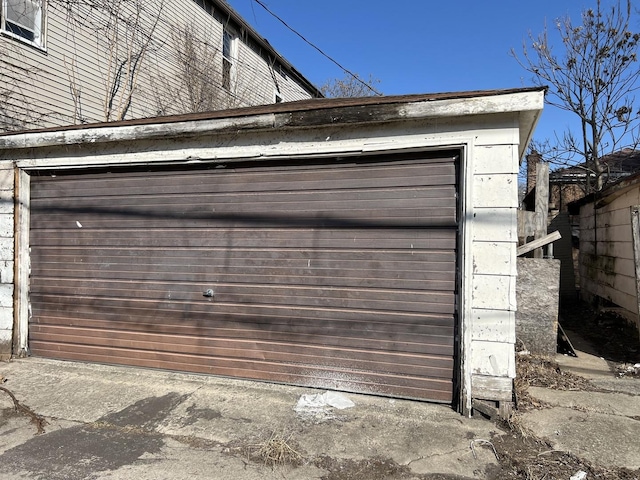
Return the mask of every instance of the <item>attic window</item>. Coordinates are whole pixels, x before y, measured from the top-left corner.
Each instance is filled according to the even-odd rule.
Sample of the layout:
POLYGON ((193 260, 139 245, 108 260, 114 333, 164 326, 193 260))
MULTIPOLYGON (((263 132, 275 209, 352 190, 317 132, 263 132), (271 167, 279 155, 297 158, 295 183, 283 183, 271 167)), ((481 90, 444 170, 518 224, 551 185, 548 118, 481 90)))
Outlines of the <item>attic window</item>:
POLYGON ((225 28, 223 32, 223 43, 222 78, 222 85, 224 89, 231 91, 235 79, 237 56, 237 36, 225 28))
POLYGON ((0 23, 0 30, 4 33, 21 39, 40 47, 44 46, 44 4, 45 0, 1 0, 0 23))

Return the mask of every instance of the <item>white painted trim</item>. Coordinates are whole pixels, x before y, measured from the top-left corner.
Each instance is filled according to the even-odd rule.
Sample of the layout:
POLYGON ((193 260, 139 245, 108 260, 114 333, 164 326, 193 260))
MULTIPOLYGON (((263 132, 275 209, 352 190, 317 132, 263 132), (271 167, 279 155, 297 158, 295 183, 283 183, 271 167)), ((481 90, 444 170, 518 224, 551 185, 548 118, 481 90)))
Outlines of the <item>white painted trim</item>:
POLYGON ((30 314, 29 291, 30 265, 29 231, 30 217, 30 177, 24 170, 17 170, 15 190, 16 194, 16 207, 15 212, 16 220, 14 255, 15 259, 14 300, 15 331, 14 336, 14 356, 25 356, 28 351, 28 325, 30 314))
POLYGON ((407 118, 442 117, 452 117, 529 111, 541 111, 544 103, 544 92, 538 91, 536 92, 521 92, 488 96, 483 96, 464 98, 457 98, 407 103, 405 107, 401 109, 401 115, 407 118))
MULTIPOLYGON (((458 303, 458 325, 460 337, 459 349, 455 354, 460 356, 460 372, 453 372, 459 375, 460 401, 458 408, 464 415, 471 415, 471 345, 473 329, 469 323, 472 319, 471 299, 473 271, 472 247, 473 243, 472 225, 467 221, 473 217, 472 181, 474 176, 472 165, 472 155, 475 137, 445 134, 436 134, 430 139, 412 137, 395 142, 382 142, 349 149, 342 142, 342 150, 332 146, 331 152, 313 152, 316 144, 310 143, 306 149, 304 144, 298 146, 299 151, 295 154, 289 153, 287 145, 278 145, 267 155, 253 158, 257 161, 262 159, 303 157, 309 159, 324 158, 330 156, 354 156, 364 154, 378 154, 422 151, 457 150, 461 152, 460 166, 459 191, 461 205, 459 234, 460 282, 460 297, 458 303)), ((69 168, 69 164, 61 163, 58 157, 17 161, 20 170, 19 179, 19 195, 20 223, 16 232, 16 249, 21 248, 15 259, 20 265, 16 280, 16 315, 21 348, 27 349, 29 310, 28 290, 29 286, 29 249, 28 245, 29 225, 29 170, 69 168), (24 285, 18 296, 18 285, 24 285)), ((106 166, 123 163, 121 155, 115 157, 99 155, 94 166, 106 166)), ((75 158, 77 168, 87 168, 86 157, 75 158)), ((253 159, 237 157, 245 161, 253 159)), ((188 164, 193 162, 184 161, 179 163, 188 164)), ((358 139, 359 142, 368 139, 358 139)))
POLYGON ((315 141, 282 142, 269 145, 264 142, 257 145, 231 147, 221 146, 175 149, 171 151, 149 151, 143 149, 129 153, 109 153, 101 150, 99 154, 87 152, 84 156, 70 155, 66 152, 48 157, 36 158, 30 157, 24 160, 16 160, 16 165, 23 170, 47 170, 63 168, 69 169, 118 165, 129 166, 144 166, 156 164, 196 164, 241 162, 304 158, 328 158, 338 156, 354 156, 364 154, 379 154, 441 149, 457 149, 468 141, 468 137, 435 134, 429 139, 411 135, 404 137, 395 137, 371 144, 369 138, 357 138, 348 140, 319 142, 315 141))
MULTIPOLYGON (((0 136, 0 149, 48 147, 57 145, 90 144, 113 142, 194 136, 199 133, 220 134, 221 130, 234 131, 278 128, 287 126, 290 119, 290 112, 272 113, 217 119, 180 121, 169 123, 104 126, 71 130, 59 130, 0 136)), ((531 135, 530 131, 540 116, 544 100, 544 92, 536 91, 459 99, 422 101, 404 104, 398 108, 397 118, 385 120, 389 122, 407 120, 422 120, 473 116, 498 114, 519 113, 521 122, 520 135, 531 135)), ((328 124, 293 127, 298 129, 307 128, 317 129, 334 128, 340 124, 328 124)), ((374 118, 365 123, 380 123, 374 118)), ((527 146, 521 143, 520 150, 527 146)), ((347 124, 351 128, 356 124, 347 124)), ((329 106, 326 111, 332 111, 329 106)))
POLYGON ((276 121, 275 114, 264 114, 245 117, 187 121, 163 124, 107 126, 83 129, 59 130, 35 133, 28 132, 4 136, 0 136, 0 149, 13 149, 47 147, 60 145, 87 144, 179 137, 183 138, 195 136, 199 134, 214 133, 220 130, 235 129, 239 130, 251 128, 274 128, 276 121))
POLYGON ((473 162, 473 153, 475 149, 474 138, 469 138, 462 146, 462 157, 460 163, 460 185, 459 190, 461 211, 459 220, 460 228, 459 238, 461 243, 459 256, 460 274, 460 286, 458 311, 460 334, 460 362, 460 402, 459 409, 464 415, 471 416, 472 389, 471 376, 471 350, 473 330, 471 323, 472 319, 472 300, 473 258, 473 216, 474 212, 473 203, 473 179, 474 175, 473 162))

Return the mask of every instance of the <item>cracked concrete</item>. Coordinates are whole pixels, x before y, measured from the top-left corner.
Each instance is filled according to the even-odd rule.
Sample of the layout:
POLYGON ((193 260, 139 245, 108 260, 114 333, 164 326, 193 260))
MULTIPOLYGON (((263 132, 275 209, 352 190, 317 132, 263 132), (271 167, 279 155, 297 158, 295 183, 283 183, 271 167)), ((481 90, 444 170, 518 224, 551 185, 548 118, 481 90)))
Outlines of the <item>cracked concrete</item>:
POLYGON ((484 419, 463 417, 447 406, 362 395, 347 394, 356 405, 353 409, 335 410, 324 418, 310 418, 297 415, 293 408, 302 394, 315 392, 311 389, 203 376, 30 358, 0 365, 0 375, 8 378, 7 385, 19 399, 51 422, 45 434, 34 437, 35 430, 26 418, 15 416, 4 398, 0 398, 0 462, 3 479, 31 478, 56 480, 154 478, 180 479, 207 478, 225 479, 320 478, 327 475, 327 471, 314 465, 314 459, 329 458, 339 462, 387 459, 399 466, 406 466, 416 479, 435 474, 441 478, 480 479, 498 462, 490 448, 476 446, 476 459, 470 448, 470 440, 488 438, 500 432, 494 424, 484 419), (257 444, 275 432, 289 433, 308 460, 299 466, 273 468, 248 460, 239 447, 257 444))
POLYGON ((529 392, 533 397, 546 403, 551 407, 526 413, 521 418, 523 425, 540 437, 545 438, 558 450, 569 451, 592 462, 610 467, 624 467, 634 470, 640 468, 640 453, 637 448, 640 431, 640 379, 635 378, 621 379, 616 378, 605 360, 578 350, 578 357, 556 356, 562 370, 587 378, 602 391, 563 391, 537 387, 530 387, 529 392))

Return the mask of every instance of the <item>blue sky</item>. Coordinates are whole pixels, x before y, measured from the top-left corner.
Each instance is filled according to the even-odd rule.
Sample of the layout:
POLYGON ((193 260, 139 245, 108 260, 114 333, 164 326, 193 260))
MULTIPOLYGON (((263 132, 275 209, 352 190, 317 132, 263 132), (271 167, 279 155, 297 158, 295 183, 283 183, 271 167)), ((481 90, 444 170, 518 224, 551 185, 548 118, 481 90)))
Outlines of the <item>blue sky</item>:
MULTIPOLYGON (((595 6, 596 0, 539 0, 524 2, 509 0, 397 0, 393 2, 374 0, 262 0, 265 5, 308 39, 348 69, 366 78, 370 74, 381 80, 377 88, 387 95, 527 87, 532 86, 531 75, 523 69, 509 53, 512 48, 521 54, 522 44, 530 31, 536 35, 542 31, 546 21, 551 31, 556 18, 568 15, 577 23, 584 8, 595 6)), ((345 73, 288 30, 253 0, 228 0, 229 4, 237 11, 304 75, 318 87, 330 78, 341 78, 345 73)), ((570 122, 570 116, 546 107, 534 136, 538 140, 553 136, 554 130, 562 131, 570 122)), ((613 0, 603 0, 603 5, 611 5, 613 0)))

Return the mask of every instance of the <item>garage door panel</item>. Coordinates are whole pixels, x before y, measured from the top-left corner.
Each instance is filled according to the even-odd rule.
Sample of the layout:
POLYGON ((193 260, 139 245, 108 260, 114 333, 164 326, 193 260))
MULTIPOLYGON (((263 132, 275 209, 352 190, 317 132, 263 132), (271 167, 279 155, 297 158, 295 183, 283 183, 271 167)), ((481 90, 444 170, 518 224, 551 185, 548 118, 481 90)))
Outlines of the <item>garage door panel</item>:
POLYGON ((450 160, 439 163, 429 164, 418 162, 412 165, 379 165, 373 169, 368 165, 356 166, 320 167, 310 170, 287 167, 275 168, 269 172, 250 172, 247 168, 231 169, 218 169, 217 174, 196 176, 191 175, 187 172, 172 172, 149 175, 134 176, 130 174, 125 178, 117 174, 109 174, 93 176, 84 175, 82 179, 61 178, 59 175, 38 177, 38 182, 43 186, 31 196, 35 203, 41 198, 62 197, 128 196, 139 192, 140 182, 144 182, 145 190, 156 194, 181 195, 185 193, 258 192, 290 192, 316 190, 355 189, 379 189, 387 187, 399 187, 456 185, 455 167, 450 160), (218 180, 224 174, 224 183, 218 180))
POLYGON ((50 342, 42 346, 46 351, 48 357, 87 361, 145 366, 157 368, 176 369, 194 372, 295 384, 363 393, 382 394, 415 398, 424 398, 425 393, 434 401, 449 402, 452 394, 452 384, 451 380, 379 373, 378 374, 350 369, 327 369, 315 366, 283 365, 266 362, 233 361, 229 359, 219 362, 205 361, 201 356, 185 354, 177 356, 170 353, 86 346, 76 346, 68 351, 66 345, 50 342))
POLYGON ((173 330, 182 334, 189 332, 194 335, 217 336, 240 338, 257 338, 261 335, 269 335, 273 338, 288 339, 295 338, 306 343, 328 342, 333 344, 348 345, 350 341, 357 338, 359 344, 369 342, 372 349, 381 349, 380 345, 385 344, 384 349, 391 348, 389 342, 394 343, 393 351, 425 351, 422 347, 442 346, 449 347, 453 345, 452 328, 447 328, 395 323, 391 324, 362 321, 358 323, 331 321, 320 322, 309 319, 298 319, 294 321, 273 317, 237 317, 226 315, 205 315, 189 314, 190 321, 175 323, 175 319, 147 319, 145 327, 138 327, 143 323, 138 321, 121 321, 117 319, 104 320, 95 312, 91 315, 82 315, 76 314, 72 322, 64 319, 71 312, 57 311, 53 311, 49 316, 39 316, 33 319, 34 324, 48 324, 75 327, 90 327, 98 329, 113 329, 122 328, 127 331, 142 329, 155 332, 169 333, 173 330), (352 339, 345 342, 345 338, 352 339))
MULTIPOLYGON (((303 306, 319 309, 323 308, 361 310, 375 308, 382 310, 410 313, 419 313, 427 307, 431 313, 442 314, 454 314, 453 297, 445 298, 430 297, 428 302, 412 302, 352 299, 344 298, 310 296, 306 297, 299 296, 291 297, 297 292, 289 292, 290 299, 279 299, 274 297, 258 296, 236 294, 236 295, 219 296, 215 303, 220 306, 219 310, 224 313, 226 309, 234 306, 239 307, 246 305, 258 305, 268 307, 296 307, 303 306), (242 300, 247 300, 243 305, 242 300)), ((67 294, 58 294, 58 296, 69 302, 78 302, 85 301, 92 303, 108 297, 113 298, 117 301, 123 303, 133 300, 142 299, 142 295, 138 293, 133 293, 128 296, 117 297, 112 294, 124 292, 112 292, 104 291, 102 297, 98 296, 67 294)), ((151 308, 165 308, 169 304, 182 304, 185 309, 190 309, 190 305, 198 305, 202 296, 194 294, 189 296, 167 295, 165 299, 159 300, 149 300, 151 308)), ((34 292, 34 298, 37 298, 38 292, 34 292)))
POLYGON ((212 338, 208 337, 167 334, 134 333, 109 330, 82 329, 78 331, 67 327, 54 326, 50 327, 39 325, 34 331, 33 341, 38 342, 42 337, 54 343, 65 344, 78 344, 78 332, 81 332, 82 345, 103 346, 179 353, 188 350, 196 354, 220 360, 225 358, 263 360, 288 364, 323 365, 334 367, 360 369, 367 370, 373 363, 380 372, 419 376, 433 376, 437 378, 449 378, 453 360, 447 358, 406 353, 384 352, 350 348, 344 348, 322 345, 300 345, 296 343, 270 342, 246 339, 212 338))
MULTIPOLYGON (((335 308, 318 309, 311 307, 298 307, 249 304, 247 305, 226 305, 224 313, 217 312, 218 321, 233 319, 237 321, 256 322, 267 322, 277 324, 289 324, 309 322, 315 323, 336 322, 356 326, 366 323, 398 324, 399 330, 404 325, 416 325, 424 327, 442 326, 453 329, 454 322, 452 314, 398 312, 394 311, 358 310, 350 310, 335 308)), ((108 317, 112 312, 120 319, 132 318, 131 322, 152 318, 154 322, 160 322, 166 317, 178 325, 185 325, 192 321, 201 321, 201 317, 211 313, 210 303, 199 304, 176 302, 165 302, 160 309, 156 303, 134 300, 125 301, 115 298, 93 298, 83 304, 65 297, 34 294, 32 299, 45 307, 43 314, 54 311, 84 316, 93 314, 108 317), (179 323, 175 322, 178 313, 184 313, 179 319, 179 323)))
MULTIPOLYGON (((378 208, 374 210, 370 208, 363 209, 353 208, 338 215, 330 211, 306 210, 283 210, 277 215, 273 215, 267 205, 260 210, 242 212, 230 207, 227 211, 217 207, 215 213, 202 213, 206 207, 199 207, 193 211, 180 212, 171 218, 174 222, 171 228, 192 229, 211 229, 211 221, 224 228, 230 224, 242 226, 261 223, 267 226, 280 225, 284 227, 297 227, 322 228, 326 227, 341 228, 352 228, 360 226, 368 228, 427 228, 451 226, 455 213, 454 206, 442 206, 435 204, 416 209, 401 209, 378 208)), ((128 234, 140 228, 151 229, 164 229, 168 216, 165 208, 156 210, 141 210, 128 214, 126 218, 100 219, 99 224, 95 219, 96 212, 70 214, 61 219, 48 218, 35 227, 47 229, 52 232, 84 228, 101 229, 115 233, 128 234)))
POLYGON ((363 377, 352 371, 336 371, 327 373, 323 370, 293 368, 293 373, 274 372, 270 370, 256 369, 243 369, 236 365, 213 366, 202 362, 202 358, 197 356, 189 357, 176 357, 170 354, 147 352, 132 352, 126 349, 114 350, 99 348, 65 349, 63 345, 48 343, 38 346, 42 356, 70 360, 107 363, 123 365, 135 365, 143 367, 159 368, 239 378, 245 378, 296 385, 302 385, 319 388, 329 388, 348 392, 363 393, 420 399, 428 399, 435 402, 450 403, 451 397, 450 392, 453 388, 453 382, 445 380, 431 380, 423 378, 410 378, 407 385, 397 386, 392 376, 381 376, 377 378, 363 377))
POLYGON ((91 248, 99 237, 101 247, 115 247, 121 245, 124 237, 132 247, 171 248, 179 241, 182 247, 233 248, 261 248, 266 249, 291 247, 291 239, 296 238, 296 247, 301 249, 328 248, 340 248, 346 245, 351 249, 389 249, 394 248, 406 250, 443 250, 455 245, 456 238, 455 234, 442 229, 429 230, 421 229, 419 234, 412 230, 394 229, 347 229, 334 231, 288 228, 284 231, 265 227, 257 231, 248 230, 244 225, 235 228, 232 224, 226 229, 191 229, 188 236, 180 229, 144 229, 144 231, 120 231, 98 229, 90 232, 82 228, 66 230, 47 230, 33 231, 32 242, 42 246, 79 247, 91 248))
POLYGON ((428 186, 417 186, 401 188, 351 189, 326 189, 322 191, 305 191, 269 193, 259 192, 233 192, 213 194, 199 193, 184 193, 178 198, 171 194, 140 194, 130 193, 128 197, 116 196, 107 196, 99 197, 94 195, 85 197, 71 196, 56 202, 55 206, 48 204, 46 196, 41 200, 33 200, 33 204, 39 208, 48 209, 50 217, 63 217, 71 212, 99 210, 107 216, 110 209, 116 211, 121 208, 134 209, 139 206, 142 200, 149 211, 162 211, 163 207, 171 206, 179 211, 189 211, 193 205, 215 205, 220 208, 241 208, 245 210, 261 209, 268 204, 271 209, 306 210, 319 208, 334 212, 343 208, 345 200, 357 208, 364 209, 374 206, 379 207, 380 199, 384 198, 386 206, 390 208, 399 207, 406 207, 406 198, 412 198, 416 204, 450 206, 455 198, 455 185, 438 187, 428 186))
MULTIPOLYGON (((34 265, 33 274, 43 277, 57 275, 79 278, 104 276, 115 279, 134 279, 143 275, 146 280, 155 276, 161 279, 168 273, 176 275, 203 275, 208 280, 219 275, 226 275, 240 283, 247 280, 247 276, 273 276, 304 279, 313 276, 353 278, 356 283, 361 279, 375 278, 388 279, 455 281, 455 262, 441 262, 424 265, 420 262, 342 261, 318 260, 309 256, 303 259, 244 259, 241 265, 231 267, 222 259, 216 261, 199 259, 198 263, 169 259, 162 263, 153 263, 143 258, 103 257, 99 259, 83 258, 47 262, 42 258, 34 265)), ((280 283, 278 280, 269 283, 280 283)), ((254 279, 247 282, 254 283, 254 279)))
MULTIPOLYGON (((374 278, 381 273, 377 270, 363 271, 318 270, 305 276, 305 272, 292 270, 283 272, 283 269, 262 269, 258 274, 251 272, 244 273, 238 272, 228 274, 220 273, 215 274, 216 283, 236 283, 265 284, 269 282, 283 286, 311 286, 342 287, 356 286, 380 289, 389 286, 391 281, 396 288, 418 290, 422 288, 427 288, 431 290, 451 290, 454 286, 454 279, 447 278, 452 274, 441 272, 433 272, 431 276, 417 273, 413 276, 422 278, 408 278, 395 281, 393 276, 382 278, 374 278), (354 277, 348 274, 364 276, 354 277)), ((90 280, 110 279, 124 284, 124 288, 141 279, 142 275, 140 271, 130 272, 123 272, 111 269, 98 269, 93 274, 89 269, 56 271, 52 268, 39 270, 33 273, 49 281, 59 282, 67 278, 90 280), (50 276, 58 273, 57 277, 50 276)), ((174 282, 187 282, 191 281, 198 285, 210 286, 210 273, 186 272, 171 272, 171 277, 174 282)), ((166 274, 155 272, 146 275, 146 281, 156 282, 166 278, 166 274)), ((407 272, 391 270, 388 274, 396 274, 398 279, 407 272)))
POLYGON ((118 249, 95 249, 89 254, 77 248, 66 248, 62 249, 41 247, 31 255, 33 275, 44 276, 56 275, 83 278, 88 275, 100 278, 104 275, 130 279, 136 273, 144 278, 150 275, 163 275, 167 270, 179 275, 186 273, 197 275, 204 273, 211 279, 213 274, 219 275, 223 274, 242 282, 246 275, 269 275, 280 276, 284 273, 293 274, 307 277, 311 274, 350 278, 384 279, 399 280, 455 280, 455 259, 453 253, 446 251, 429 251, 409 250, 405 252, 381 251, 364 252, 360 250, 346 252, 338 251, 300 250, 293 249, 264 251, 264 249, 227 251, 223 249, 198 249, 165 251, 160 259, 155 249, 133 249, 125 251, 118 249))
POLYGON ((32 256, 30 347, 38 355, 157 367, 451 402, 455 359, 457 222, 455 157, 415 154, 396 159, 385 157, 322 164, 242 165, 212 170, 57 174, 32 177, 30 241, 32 256), (202 296, 208 288, 214 291, 213 297, 202 296))
MULTIPOLYGON (((397 187, 403 189, 410 187, 456 185, 454 169, 449 167, 447 174, 434 173, 426 177, 422 174, 415 176, 409 175, 401 177, 387 176, 383 174, 376 178, 370 178, 366 173, 354 172, 355 179, 336 174, 324 180, 314 180, 292 179, 291 183, 284 181, 262 183, 257 179, 253 181, 249 180, 241 183, 232 182, 229 178, 223 183, 201 184, 190 183, 187 190, 190 194, 199 193, 250 192, 255 193, 264 191, 273 192, 283 191, 281 192, 320 190, 328 188, 332 189, 348 189, 361 188, 365 189, 397 187)), ((74 188, 70 196, 75 197, 82 197, 100 195, 100 191, 108 187, 102 182, 98 182, 93 186, 74 188)), ((107 204, 110 196, 131 195, 139 185, 126 186, 122 184, 108 191, 109 195, 103 195, 107 204)), ((178 185, 173 181, 170 185, 157 187, 164 195, 182 195, 185 191, 184 186, 178 185)), ((54 194, 65 194, 64 189, 55 189, 54 194)), ((151 181, 144 187, 153 188, 151 181)), ((34 196, 34 202, 38 204, 39 198, 34 196)), ((193 182, 193 178, 188 181, 193 182)))
POLYGON ((213 287, 214 295, 211 309, 224 311, 224 306, 229 303, 241 304, 250 303, 276 305, 303 305, 316 307, 329 306, 341 308, 372 309, 399 311, 423 311, 425 303, 441 309, 439 313, 453 313, 454 294, 446 291, 429 291, 371 288, 361 289, 350 287, 338 287, 287 285, 229 284, 201 284, 188 282, 180 283, 175 280, 171 282, 137 281, 133 282, 103 281, 96 279, 92 281, 58 278, 48 279, 43 276, 43 282, 33 286, 31 290, 35 295, 40 293, 52 295, 96 298, 94 297, 139 298, 148 301, 174 301, 206 304, 208 300, 202 294, 209 287, 213 287))

